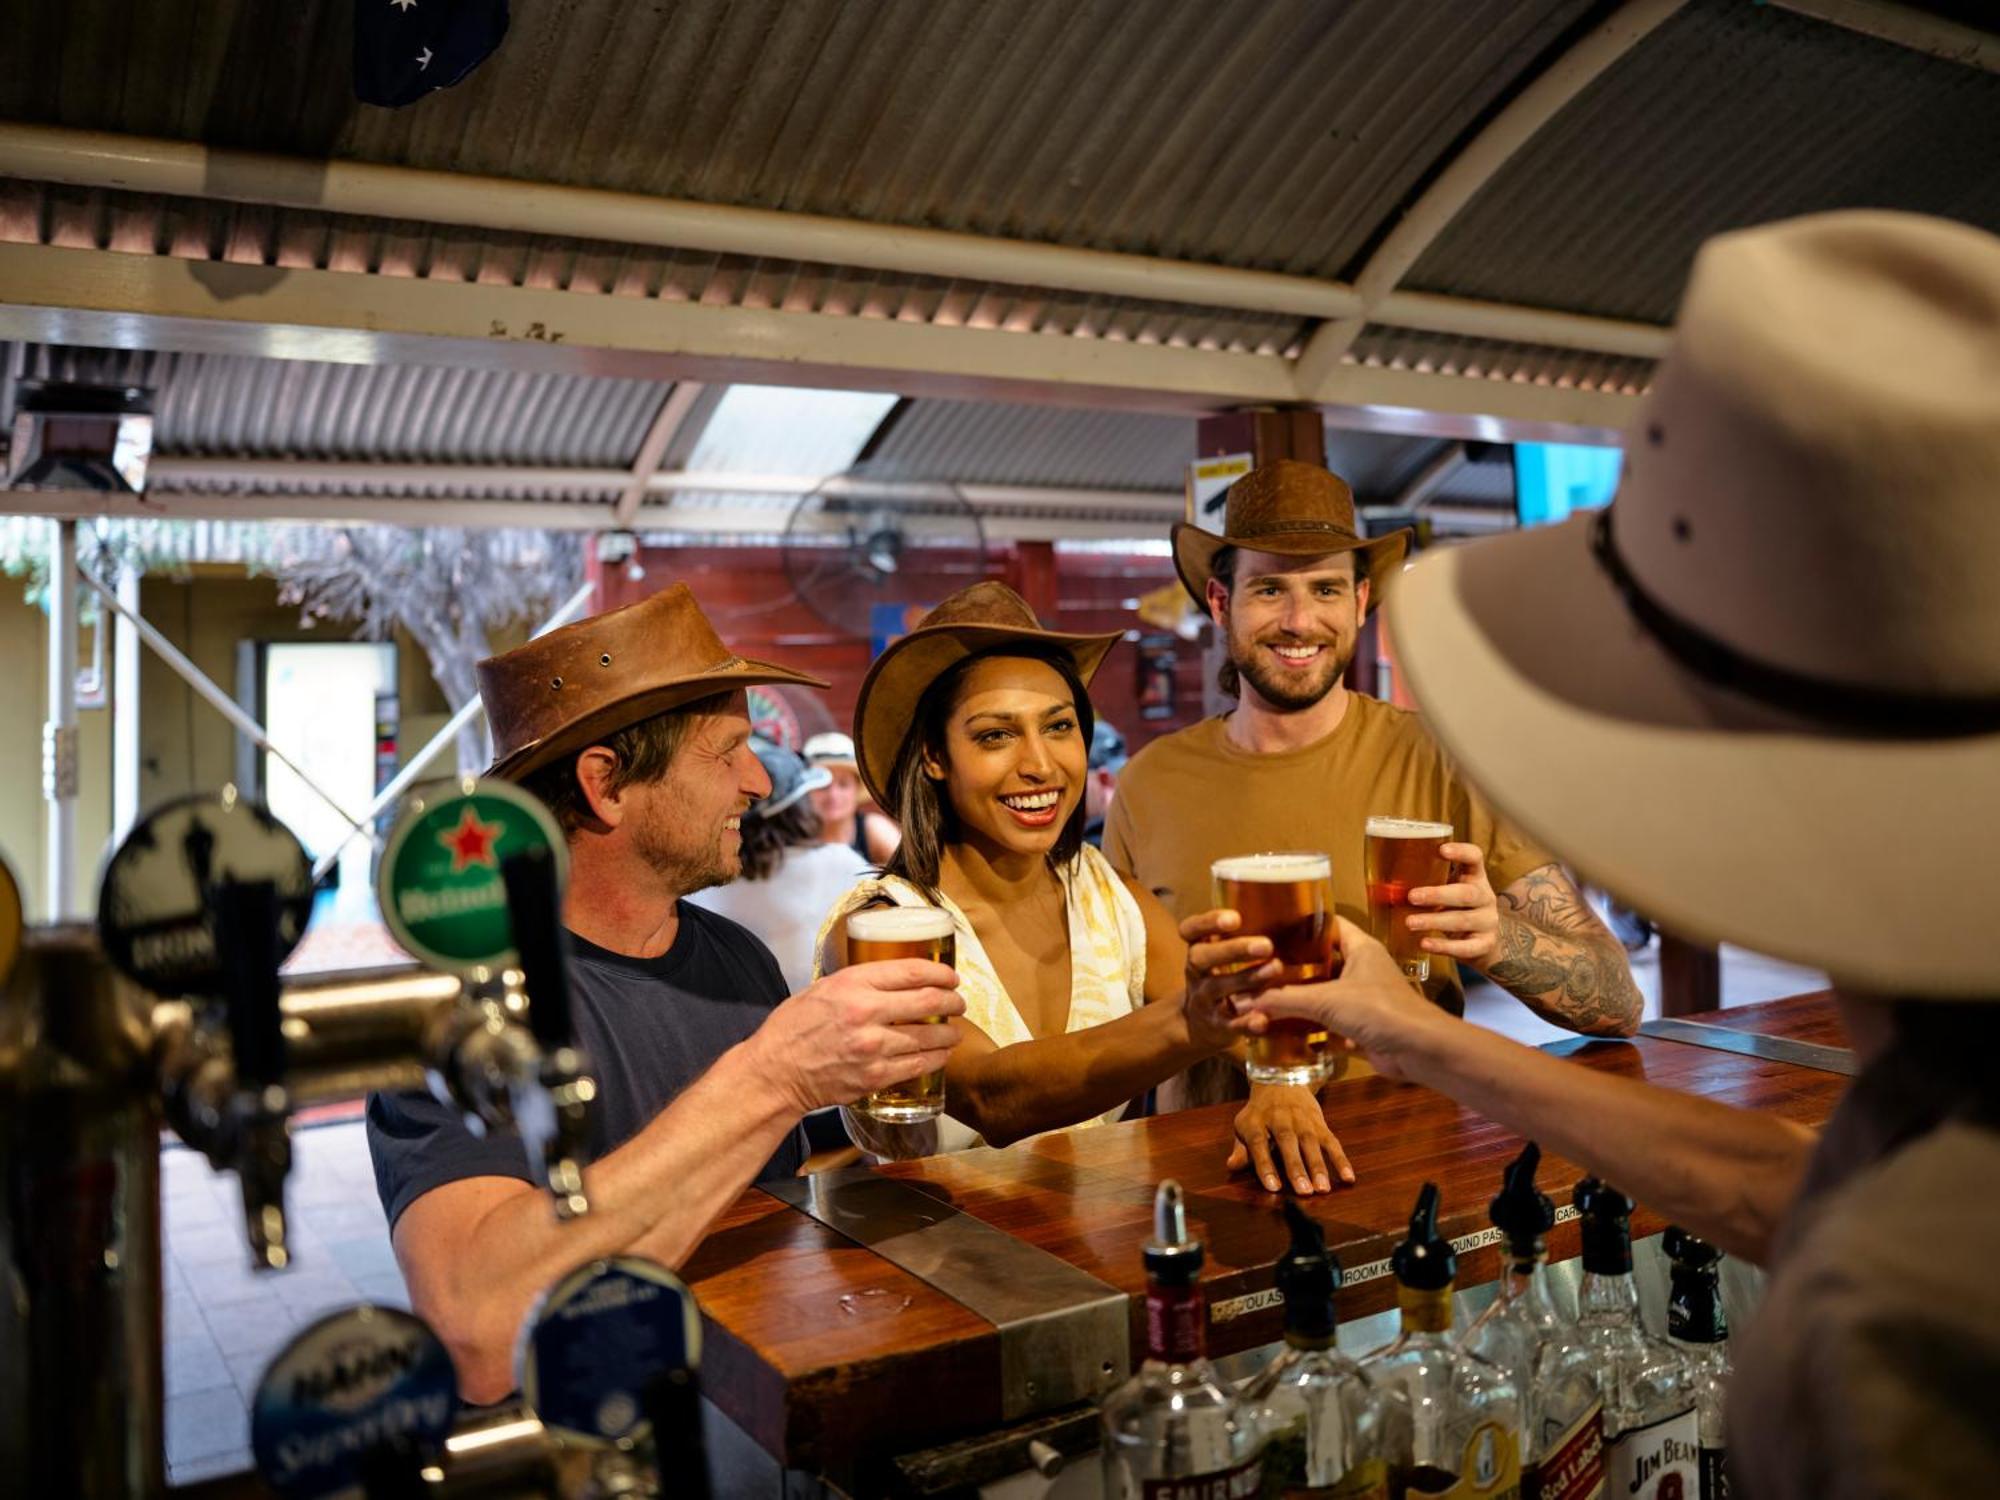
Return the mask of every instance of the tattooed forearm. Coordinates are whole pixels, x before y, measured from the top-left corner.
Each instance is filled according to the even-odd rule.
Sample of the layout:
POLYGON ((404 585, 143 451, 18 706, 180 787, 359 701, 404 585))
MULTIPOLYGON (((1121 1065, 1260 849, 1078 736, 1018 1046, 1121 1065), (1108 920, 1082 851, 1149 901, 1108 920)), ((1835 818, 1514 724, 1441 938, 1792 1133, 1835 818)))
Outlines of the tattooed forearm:
POLYGON ((1486 976, 1510 991, 1544 1019, 1582 1033, 1602 1035, 1631 1035, 1637 1028, 1644 1006, 1622 949, 1557 866, 1546 866, 1522 877, 1499 896, 1500 920, 1497 957, 1483 967, 1486 976))

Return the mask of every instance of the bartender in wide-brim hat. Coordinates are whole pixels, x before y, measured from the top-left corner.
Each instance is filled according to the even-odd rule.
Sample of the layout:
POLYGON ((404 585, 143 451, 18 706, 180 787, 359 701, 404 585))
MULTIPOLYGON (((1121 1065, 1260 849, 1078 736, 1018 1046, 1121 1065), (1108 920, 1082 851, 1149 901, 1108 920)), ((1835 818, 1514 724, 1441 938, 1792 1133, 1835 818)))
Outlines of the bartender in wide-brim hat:
POLYGON ((2000 238, 1961 225, 1891 213, 1839 213, 1747 230, 1710 241, 1697 260, 1671 350, 1629 436, 1624 482, 1608 511, 1428 558, 1405 578, 1389 613, 1406 671, 1438 735, 1498 806, 1622 899, 1697 940, 1735 942, 1827 970, 1862 1068, 1821 1137, 1778 1118, 1572 1066, 1417 1004, 1380 948, 1351 928, 1342 981, 1267 995, 1253 1014, 1318 1016, 1390 1073, 1430 1085, 1599 1173, 1660 1214, 1773 1271, 1763 1309, 1739 1337, 1727 1418, 1730 1469, 1750 1499, 1988 1494, 2000 1469, 2000 1093, 2000 970, 1992 951, 1993 898, 1981 872, 2000 841, 2000 238))

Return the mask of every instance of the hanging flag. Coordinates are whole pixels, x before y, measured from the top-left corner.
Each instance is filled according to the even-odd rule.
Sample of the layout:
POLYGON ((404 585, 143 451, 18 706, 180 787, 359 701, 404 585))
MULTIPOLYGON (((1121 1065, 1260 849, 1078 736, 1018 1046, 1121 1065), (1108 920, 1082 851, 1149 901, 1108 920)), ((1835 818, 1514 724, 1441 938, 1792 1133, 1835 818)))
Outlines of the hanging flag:
POLYGON ((355 93, 364 103, 395 108, 413 103, 435 90, 455 85, 495 51, 506 34, 509 19, 508 0, 355 0, 355 93))

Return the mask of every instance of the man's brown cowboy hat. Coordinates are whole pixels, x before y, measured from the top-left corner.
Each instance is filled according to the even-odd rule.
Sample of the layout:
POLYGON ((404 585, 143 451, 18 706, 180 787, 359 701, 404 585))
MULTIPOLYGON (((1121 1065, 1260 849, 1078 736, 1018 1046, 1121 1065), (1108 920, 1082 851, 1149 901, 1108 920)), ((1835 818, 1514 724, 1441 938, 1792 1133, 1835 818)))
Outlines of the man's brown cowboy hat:
POLYGON ((1401 582, 1389 613, 1401 663, 1434 735, 1501 810, 1596 882, 1687 938, 1733 942, 1818 968, 1860 991, 1980 999, 2000 991, 1984 862, 2000 837, 2000 239, 1973 227, 1902 213, 1842 211, 1744 230, 1710 240, 1695 261, 1672 344, 1630 429, 1621 486, 1609 510, 1427 556, 1401 582))
POLYGON ((758 684, 787 683, 824 689, 829 683, 786 667, 738 656, 720 640, 685 584, 676 584, 643 601, 551 631, 514 650, 479 662, 476 675, 495 743, 496 759, 488 774, 515 781, 643 719, 706 696, 758 684))
POLYGON ((990 581, 974 584, 939 603, 910 633, 891 644, 873 664, 860 689, 855 712, 854 732, 860 777, 879 806, 892 810, 888 784, 904 739, 914 731, 918 704, 931 684, 963 659, 1011 645, 1051 646, 1068 654, 1086 687, 1121 633, 1073 634, 1044 630, 1027 602, 1004 584, 990 581))
POLYGON ((1323 466, 1292 460, 1278 460, 1251 470, 1231 485, 1226 493, 1223 533, 1219 536, 1184 522, 1175 524, 1171 533, 1175 562, 1181 581, 1205 616, 1208 609, 1206 589, 1216 555, 1225 545, 1290 556, 1316 557, 1354 551, 1364 554, 1373 599, 1379 601, 1402 562, 1411 534, 1406 528, 1376 539, 1364 539, 1358 532, 1351 488, 1323 466))

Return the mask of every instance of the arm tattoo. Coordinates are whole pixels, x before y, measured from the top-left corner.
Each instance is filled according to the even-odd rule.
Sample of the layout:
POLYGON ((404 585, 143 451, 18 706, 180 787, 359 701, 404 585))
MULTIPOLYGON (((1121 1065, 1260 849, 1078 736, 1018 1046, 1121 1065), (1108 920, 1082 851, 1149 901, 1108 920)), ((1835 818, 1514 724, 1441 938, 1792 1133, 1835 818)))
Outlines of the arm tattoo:
POLYGON ((1560 868, 1551 864, 1524 875, 1500 895, 1499 956, 1486 967, 1486 976, 1507 989, 1545 1019, 1584 1034, 1630 1035, 1637 1027, 1644 1006, 1621 946, 1604 927, 1560 868))

